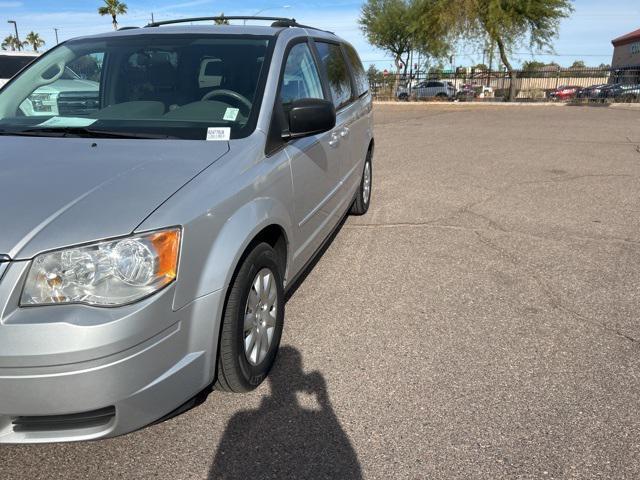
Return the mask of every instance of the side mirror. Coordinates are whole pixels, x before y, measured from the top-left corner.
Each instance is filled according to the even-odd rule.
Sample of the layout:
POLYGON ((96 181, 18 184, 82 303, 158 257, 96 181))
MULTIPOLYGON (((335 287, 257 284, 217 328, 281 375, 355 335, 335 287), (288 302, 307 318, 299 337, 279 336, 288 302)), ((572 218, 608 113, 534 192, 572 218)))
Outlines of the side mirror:
POLYGON ((301 99, 292 102, 288 113, 289 123, 289 131, 283 134, 283 139, 289 139, 305 137, 325 132, 331 130, 336 125, 336 115, 335 108, 332 102, 319 99, 301 99))

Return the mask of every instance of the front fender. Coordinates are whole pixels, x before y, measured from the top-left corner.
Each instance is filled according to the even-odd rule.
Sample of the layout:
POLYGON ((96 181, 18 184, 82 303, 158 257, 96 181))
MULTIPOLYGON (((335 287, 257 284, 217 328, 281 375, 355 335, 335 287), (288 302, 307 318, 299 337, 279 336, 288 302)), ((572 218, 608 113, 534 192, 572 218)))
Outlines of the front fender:
MULTIPOLYGON (((272 198, 257 198, 241 207, 228 218, 219 230, 202 263, 191 265, 180 265, 181 274, 174 302, 174 309, 178 309, 194 299, 220 289, 226 290, 231 281, 234 272, 244 252, 256 236, 265 228, 271 225, 278 225, 285 233, 287 244, 292 238, 292 221, 286 207, 280 202, 272 198)), ((185 230, 185 238, 197 236, 197 227, 193 225, 186 225, 185 230)), ((207 247, 202 244, 199 249, 207 247)))

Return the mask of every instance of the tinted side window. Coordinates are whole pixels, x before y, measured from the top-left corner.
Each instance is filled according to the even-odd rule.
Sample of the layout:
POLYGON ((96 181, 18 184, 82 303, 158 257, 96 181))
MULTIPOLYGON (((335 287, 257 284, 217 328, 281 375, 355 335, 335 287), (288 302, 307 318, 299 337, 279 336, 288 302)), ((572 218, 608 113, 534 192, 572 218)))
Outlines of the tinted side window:
POLYGON ((359 96, 367 92, 369 88, 368 78, 361 61, 357 53, 353 47, 349 45, 344 45, 345 49, 349 63, 350 63, 354 74, 356 93, 359 96))
POLYGON ((283 104, 288 104, 296 100, 308 98, 323 99, 324 97, 319 73, 313 57, 307 43, 301 43, 296 45, 290 50, 285 67, 283 80, 280 93, 281 100, 283 104))
POLYGON ((339 45, 322 42, 316 42, 321 61, 326 71, 334 104, 338 108, 347 103, 351 99, 352 93, 350 75, 341 49, 339 45))
POLYGON ((34 60, 34 57, 26 56, 8 56, 0 55, 0 79, 9 79, 12 77, 33 60, 34 60))

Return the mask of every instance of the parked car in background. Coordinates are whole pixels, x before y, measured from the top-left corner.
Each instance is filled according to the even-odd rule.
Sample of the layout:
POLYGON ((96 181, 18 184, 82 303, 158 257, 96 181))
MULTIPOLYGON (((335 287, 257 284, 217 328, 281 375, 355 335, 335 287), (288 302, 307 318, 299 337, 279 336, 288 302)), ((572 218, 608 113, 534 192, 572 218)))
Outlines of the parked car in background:
POLYGON ((455 98, 457 91, 452 82, 431 80, 418 83, 418 84, 410 89, 406 87, 398 89, 397 98, 400 100, 407 100, 411 97, 418 99, 426 99, 431 98, 444 99, 451 99, 455 98))
POLYGON ((612 84, 607 87, 602 89, 601 93, 601 97, 607 99, 611 99, 615 101, 625 102, 636 101, 640 100, 640 84, 629 84, 615 83, 617 84, 612 84))
POLYGON ((613 98, 613 90, 617 88, 618 87, 618 83, 613 83, 605 85, 601 88, 599 92, 598 97, 602 99, 613 98))
POLYGON ((561 86, 556 89, 549 94, 550 98, 555 100, 562 101, 568 100, 574 98, 581 87, 577 86, 561 86))
POLYGON ((0 88, 17 73, 40 55, 39 53, 33 52, 22 52, 0 51, 0 88))
POLYGON ((609 84, 598 84, 587 87, 581 88, 575 93, 577 98, 589 99, 598 98, 603 88, 607 87, 609 84))
POLYGON ((37 88, 20 106, 21 111, 25 116, 42 115, 61 115, 65 116, 88 115, 97 111, 100 105, 99 92, 99 82, 83 78, 69 67, 65 67, 63 75, 53 83, 37 88))
POLYGON ((493 98, 494 94, 494 91, 492 87, 483 85, 467 84, 463 84, 456 94, 456 99, 463 101, 478 98, 482 99, 485 98, 493 98))
POLYGON ((270 26, 212 25, 222 17, 207 17, 207 24, 164 27, 167 23, 190 23, 194 20, 152 23, 146 27, 65 41, 22 71, 0 91, 0 300, 0 444, 90 440, 120 435, 187 410, 212 388, 238 393, 253 390, 265 380, 276 358, 283 328, 286 297, 347 214, 365 215, 371 202, 374 144, 371 96, 366 73, 355 49, 335 34, 280 18, 270 26), (79 92, 99 103, 63 110, 59 100, 68 92, 79 92), (57 93, 57 109, 32 108, 47 86, 57 93), (21 109, 29 98, 31 110, 21 109))

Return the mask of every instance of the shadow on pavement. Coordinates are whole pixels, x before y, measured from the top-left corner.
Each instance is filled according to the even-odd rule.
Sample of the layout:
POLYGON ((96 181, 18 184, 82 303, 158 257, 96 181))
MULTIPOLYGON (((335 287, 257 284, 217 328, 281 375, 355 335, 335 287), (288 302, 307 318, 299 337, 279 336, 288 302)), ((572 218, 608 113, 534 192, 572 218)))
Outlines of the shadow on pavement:
POLYGON ((331 405, 324 377, 317 371, 306 374, 302 368, 302 358, 299 351, 289 345, 280 348, 277 361, 269 376, 271 395, 264 398, 258 409, 239 412, 228 423, 209 473, 209 479, 259 479, 263 478, 282 479, 362 479, 362 473, 356 453, 348 437, 341 427, 331 405))

